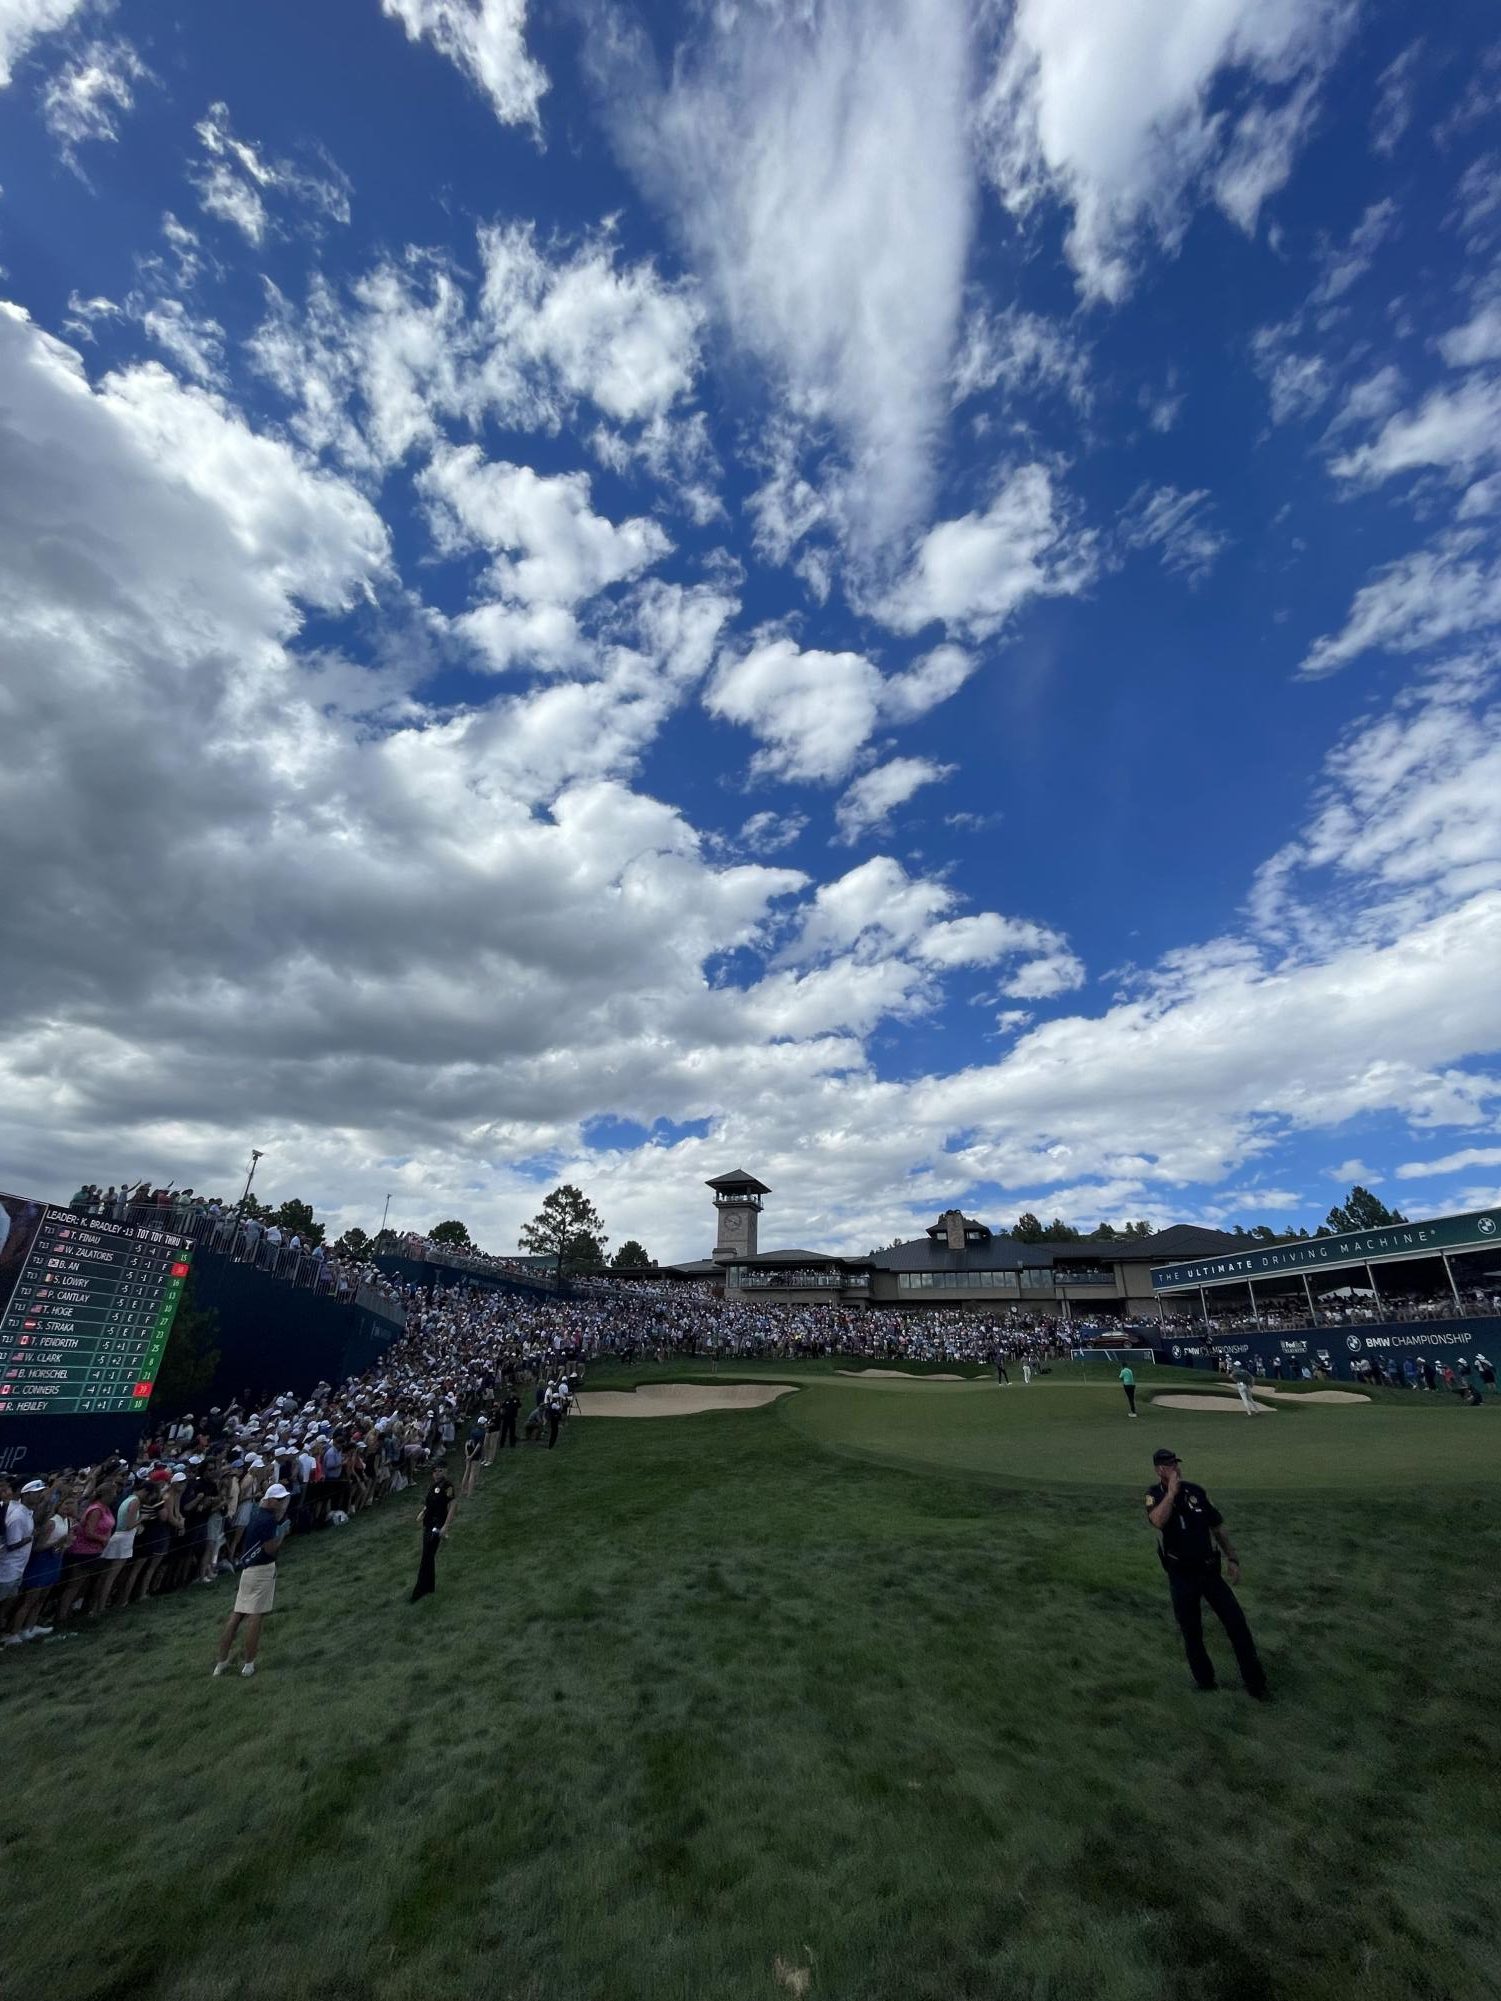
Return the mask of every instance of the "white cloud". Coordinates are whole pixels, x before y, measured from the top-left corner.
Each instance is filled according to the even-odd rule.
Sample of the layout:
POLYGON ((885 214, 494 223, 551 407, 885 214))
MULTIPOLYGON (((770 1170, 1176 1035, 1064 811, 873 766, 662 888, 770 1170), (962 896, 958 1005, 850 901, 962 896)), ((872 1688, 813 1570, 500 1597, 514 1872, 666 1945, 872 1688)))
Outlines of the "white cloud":
POLYGON ((1324 676, 1371 649, 1409 654, 1501 624, 1501 566, 1479 556, 1474 532, 1465 530, 1387 566, 1357 592, 1342 630, 1317 640, 1304 659, 1300 672, 1307 677, 1324 676))
POLYGON ((77 147, 87 142, 109 142, 118 139, 118 117, 133 108, 136 85, 151 78, 151 73, 132 46, 122 39, 89 42, 50 78, 42 96, 43 117, 71 160, 77 147))
POLYGON ((179 299, 160 299, 145 304, 132 298, 131 310, 137 312, 146 333, 187 373, 199 382, 211 383, 217 380, 222 369, 225 336, 223 327, 211 317, 192 315, 179 299))
POLYGON ((880 721, 903 722, 924 714, 958 691, 978 663, 958 646, 938 646, 904 671, 885 677, 865 655, 803 648, 783 634, 767 632, 740 655, 727 655, 719 664, 703 702, 711 714, 748 726, 764 745, 752 761, 752 775, 808 782, 834 782, 846 776, 880 721))
POLYGON ((272 223, 267 200, 276 195, 286 196, 321 218, 346 225, 350 219, 350 184, 340 170, 325 159, 317 173, 269 157, 253 142, 242 139, 233 130, 227 105, 216 101, 194 128, 205 158, 192 176, 203 210, 238 229, 252 245, 259 247, 272 223))
POLYGON ((763 855, 778 853, 793 845, 801 838, 808 824, 807 816, 799 813, 779 813, 769 810, 762 810, 748 817, 742 825, 736 838, 737 844, 749 853, 763 855))
POLYGON ((958 646, 945 644, 935 648, 901 673, 887 677, 881 693, 882 715, 895 722, 914 719, 947 700, 963 686, 979 665, 978 659, 958 646))
POLYGON ((463 71, 485 93, 501 123, 527 125, 540 130, 540 101, 549 86, 546 74, 525 47, 526 0, 382 0, 383 13, 400 21, 411 41, 425 39, 463 71))
POLYGON ((1449 365, 1457 367, 1469 367, 1489 361, 1501 360, 1501 299, 1491 299, 1480 307, 1467 324, 1449 332, 1438 341, 1439 350, 1449 365))
POLYGON ((838 481, 850 530, 863 544, 882 544, 903 530, 926 504, 972 225, 973 187, 967 135, 969 30, 961 0, 834 0, 816 10, 773 0, 763 8, 703 11, 701 38, 676 54, 671 79, 663 85, 646 42, 613 22, 598 56, 623 153, 653 197, 668 211, 708 286, 731 339, 761 363, 800 429, 836 438, 849 476, 838 481))
POLYGON ((1116 300, 1130 288, 1135 241, 1147 231, 1174 245, 1194 189, 1207 180, 1221 206, 1244 228, 1252 228, 1264 200, 1284 183, 1314 115, 1317 89, 1349 22, 1341 0, 1175 0, 1148 12, 1129 0, 1018 0, 980 116, 991 170, 1003 203, 1023 215, 1046 193, 1059 195, 1074 211, 1066 248, 1086 295, 1116 300), (1210 108, 1210 93, 1227 78, 1235 78, 1259 92, 1238 114, 1210 108))
POLYGON ((1377 80, 1377 99, 1371 118, 1371 144, 1378 154, 1390 158, 1396 151, 1411 122, 1424 43, 1420 39, 1413 42, 1390 63, 1377 80))
POLYGON ((1207 576, 1228 540, 1207 518, 1210 497, 1206 489, 1185 494, 1168 485, 1153 491, 1143 486, 1129 500, 1121 516, 1120 534, 1123 545, 1131 550, 1160 549, 1164 567, 1197 583, 1207 576))
POLYGON ((1396 1173, 1399 1179, 1415 1179, 1430 1175, 1442 1176, 1462 1172, 1475 1167, 1501 1166, 1501 1147, 1468 1147, 1433 1160, 1404 1162, 1397 1167, 1396 1173))
POLYGON ((1279 424, 1310 416, 1327 400, 1334 387, 1333 374, 1322 355, 1293 353, 1288 344, 1294 329, 1280 325, 1259 330, 1252 340, 1253 360, 1267 382, 1273 423, 1279 424))
POLYGON ((858 653, 801 649, 787 637, 770 637, 720 662, 704 700, 710 714, 750 727, 763 743, 752 764, 753 773, 795 781, 829 782, 844 776, 875 727, 880 711, 881 675, 869 660, 858 653))
POLYGON ((492 366, 501 371, 522 358, 549 368, 572 399, 590 399, 611 418, 625 423, 661 417, 692 388, 698 364, 703 310, 686 286, 665 282, 650 261, 621 266, 608 240, 588 240, 563 262, 550 261, 538 248, 531 229, 515 226, 481 230, 480 245, 484 276, 479 305, 494 348, 492 366))
POLYGON ((621 265, 608 238, 593 238, 543 254, 529 229, 484 228, 478 239, 483 274, 476 297, 445 257, 416 250, 383 262, 354 283, 350 302, 317 277, 301 311, 268 285, 269 315, 250 344, 253 363, 299 408, 294 426, 310 449, 333 452, 354 469, 389 464, 439 439, 449 419, 475 430, 490 416, 513 428, 556 432, 588 403, 620 429, 596 427, 592 443, 606 462, 622 472, 637 464, 674 487, 696 517, 712 513, 718 504, 709 489, 718 472, 699 414, 682 412, 696 377, 701 312, 686 287, 667 283, 650 262, 621 265))
POLYGON ((1253 934, 1182 949, 1104 1011, 1020 1024, 997 1058, 947 1075, 880 1079, 864 1040, 881 1021, 922 1012, 981 967, 991 996, 1058 995, 1082 975, 1065 939, 1040 922, 965 907, 954 888, 879 856, 823 886, 783 868, 713 866, 681 813, 630 788, 627 770, 709 664, 733 607, 720 593, 638 582, 587 675, 440 711, 423 704, 405 644, 369 667, 310 650, 304 615, 379 595, 383 631, 399 610, 386 538, 365 497, 159 368, 132 369, 90 385, 79 359, 12 312, 0 318, 0 592, 7 609, 0 731, 29 750, 0 777, 7 1010, 0 1028, 0 1147, 23 1187, 96 1174, 102 1133, 150 1172, 225 1187, 247 1129, 282 1167, 274 1187, 331 1206, 378 1203, 391 1182, 414 1225, 455 1208, 499 1243, 536 1204, 523 1159, 587 1183, 613 1224, 668 1256, 698 1248, 701 1224, 682 1194, 731 1158, 755 1165, 802 1236, 861 1248, 889 1233, 892 1203, 932 1210, 972 1183, 1060 1189, 1094 1214, 1112 1184, 1173 1204, 1185 1183, 1225 1180, 1293 1130, 1327 1129, 1374 1112, 1493 1136, 1498 1086, 1474 1061, 1496 1045, 1495 970, 1501 959, 1498 721, 1479 665, 1451 666, 1414 700, 1362 724, 1331 751, 1326 784, 1281 869, 1283 911, 1317 897, 1280 945, 1253 934), (600 1155, 580 1145, 580 1121, 599 1115, 709 1121, 708 1137, 600 1155))
POLYGON ((1463 475, 1501 454, 1501 378, 1471 377, 1454 390, 1434 390, 1415 411, 1391 415, 1376 440, 1334 460, 1332 469, 1337 476, 1355 482, 1375 483, 1403 472, 1432 467, 1448 467, 1463 475))
POLYGON ((1073 530, 1055 493, 1052 476, 1044 466, 1032 463, 1007 474, 986 510, 936 524, 920 541, 911 565, 878 608, 883 621, 900 631, 913 632, 936 620, 979 639, 992 635, 1033 596, 1074 595, 1086 588, 1096 571, 1093 538, 1073 530))
POLYGON ((966 318, 952 366, 953 400, 955 406, 999 386, 1007 400, 1047 390, 1061 394, 1080 411, 1088 408, 1092 399, 1088 351, 1080 346, 1067 325, 1012 306, 994 314, 981 305, 972 309, 966 318))
POLYGON ((1330 307, 1345 296, 1371 268, 1379 251, 1398 227, 1399 213, 1396 201, 1387 198, 1368 206, 1342 246, 1326 248, 1321 275, 1310 296, 1309 305, 1315 309, 1330 307))
POLYGON ((1326 438, 1331 440, 1349 430, 1363 428, 1383 422, 1400 403, 1403 391, 1402 377, 1395 365, 1387 364, 1351 386, 1346 392, 1326 432, 1326 438))
POLYGON ((1277 104, 1253 103, 1238 120, 1224 156, 1213 177, 1213 190, 1220 207, 1248 234, 1253 234, 1262 208, 1290 179, 1296 158, 1316 122, 1318 87, 1316 79, 1306 79, 1277 104))
POLYGON ((477 446, 438 450, 418 480, 419 489, 438 506, 438 522, 453 547, 473 547, 493 552, 492 583, 502 595, 525 604, 575 605, 613 584, 635 577, 670 551, 672 544, 658 524, 642 517, 615 524, 591 510, 589 477, 582 473, 542 476, 529 467, 485 459, 477 446))
POLYGON ((839 840, 846 845, 886 825, 894 811, 913 797, 922 787, 949 778, 957 767, 920 757, 895 758, 864 773, 851 784, 835 806, 839 840))
POLYGON ((15 65, 22 59, 37 39, 66 27, 88 4, 88 0, 0 0, 0 88, 6 88, 12 80, 15 65))

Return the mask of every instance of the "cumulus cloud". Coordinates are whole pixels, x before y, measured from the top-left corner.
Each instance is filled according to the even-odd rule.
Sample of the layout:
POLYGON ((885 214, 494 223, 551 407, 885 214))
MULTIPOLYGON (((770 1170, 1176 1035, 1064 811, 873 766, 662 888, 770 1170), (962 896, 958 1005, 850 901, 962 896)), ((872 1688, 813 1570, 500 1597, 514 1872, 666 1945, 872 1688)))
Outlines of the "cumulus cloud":
POLYGON ((671 543, 659 525, 642 517, 615 524, 592 511, 589 476, 579 473, 543 477, 529 467, 485 459, 478 446, 440 449, 421 476, 418 487, 439 505, 439 521, 450 546, 478 548, 494 553, 491 576, 497 592, 526 604, 572 605, 645 570, 670 551, 671 543))
POLYGON ((390 465, 441 440, 450 421, 475 429, 489 416, 517 429, 556 431, 585 407, 612 420, 612 430, 594 433, 601 457, 620 471, 639 463, 672 488, 693 489, 695 512, 718 471, 696 416, 682 409, 697 377, 702 312, 686 287, 665 280, 650 261, 622 264, 607 237, 541 248, 529 228, 485 228, 478 234, 482 277, 477 289, 441 255, 417 250, 383 261, 354 282, 347 297, 316 277, 301 308, 268 285, 269 314, 250 343, 253 364, 297 407, 293 425, 302 441, 358 470, 390 465))
POLYGON ((849 477, 839 481, 843 518, 862 545, 880 545, 906 528, 927 502, 972 224, 973 179, 967 139, 969 27, 961 0, 836 0, 816 9, 774 0, 761 8, 705 11, 699 39, 678 52, 670 79, 662 82, 644 37, 633 38, 616 22, 600 35, 598 55, 622 152, 653 198, 668 212, 710 291, 729 336, 763 367, 800 431, 832 434, 849 477))
POLYGON ((382 12, 400 22, 412 42, 424 39, 457 65, 488 98, 501 123, 527 125, 540 130, 540 102, 548 87, 547 75, 525 47, 526 0, 382 0, 382 12))
POLYGON ((829 782, 844 776, 875 727, 880 711, 881 673, 865 656, 849 651, 804 650, 787 637, 770 637, 721 662, 704 697, 709 713, 750 728, 763 742, 752 763, 753 773, 793 781, 829 782))
POLYGON ((1264 201, 1284 184, 1315 115, 1318 89, 1348 26, 1348 9, 1337 0, 1182 0, 1147 13, 1129 0, 1021 0, 1009 17, 980 117, 991 175, 1006 206, 1022 216, 1045 194, 1063 199, 1073 212, 1066 248, 1085 295, 1118 301, 1129 289, 1139 237, 1151 233, 1172 246, 1182 232, 1191 195, 1206 183, 1220 205, 1242 228, 1253 229, 1264 201), (1211 92, 1230 79, 1246 86, 1237 110, 1210 109, 1211 92))
POLYGON ((920 541, 910 566, 878 608, 883 621, 900 631, 912 632, 936 621, 978 639, 995 634, 1026 601, 1034 596, 1075 595, 1086 588, 1097 570, 1093 537, 1073 528, 1048 468, 1032 463, 1006 475, 986 509, 936 524, 920 541))
POLYGON ((901 672, 886 676, 863 654, 802 648, 784 634, 766 633, 742 653, 725 655, 704 697, 711 714, 746 726, 763 742, 750 767, 754 775, 809 782, 835 782, 848 774, 879 721, 909 722, 955 694, 976 666, 973 656, 956 646, 939 646, 901 672))
POLYGON ((921 757, 894 758, 860 775, 842 796, 835 807, 839 841, 847 845, 869 833, 885 826, 896 809, 910 800, 922 787, 944 780, 958 768, 921 757))

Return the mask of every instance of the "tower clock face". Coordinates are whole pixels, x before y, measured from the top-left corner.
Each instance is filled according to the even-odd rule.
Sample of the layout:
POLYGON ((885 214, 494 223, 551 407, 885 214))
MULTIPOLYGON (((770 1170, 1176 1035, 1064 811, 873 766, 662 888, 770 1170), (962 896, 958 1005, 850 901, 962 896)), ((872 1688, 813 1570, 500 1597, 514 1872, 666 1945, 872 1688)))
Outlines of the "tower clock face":
POLYGON ((737 1236, 743 1233, 745 1222, 745 1217, 743 1213, 735 1210, 729 1210, 724 1213, 724 1227, 726 1235, 737 1236))

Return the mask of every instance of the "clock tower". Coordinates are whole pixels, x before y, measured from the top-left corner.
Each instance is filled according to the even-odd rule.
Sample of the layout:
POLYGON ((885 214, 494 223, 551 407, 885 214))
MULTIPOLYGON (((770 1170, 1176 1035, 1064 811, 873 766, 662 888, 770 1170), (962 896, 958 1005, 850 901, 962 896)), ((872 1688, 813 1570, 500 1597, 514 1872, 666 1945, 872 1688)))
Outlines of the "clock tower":
POLYGON ((713 1190, 718 1224, 713 1258, 717 1264, 731 1264, 756 1256, 758 1221, 763 1197, 771 1192, 767 1186, 741 1169, 710 1180, 706 1184, 713 1190))

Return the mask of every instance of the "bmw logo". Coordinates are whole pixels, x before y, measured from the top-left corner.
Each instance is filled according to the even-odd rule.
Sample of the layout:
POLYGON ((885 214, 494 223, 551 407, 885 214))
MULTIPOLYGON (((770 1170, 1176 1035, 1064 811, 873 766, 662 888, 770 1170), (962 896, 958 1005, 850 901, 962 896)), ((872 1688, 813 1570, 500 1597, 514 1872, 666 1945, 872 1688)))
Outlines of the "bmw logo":
POLYGON ((1182 1353, 1181 1345, 1174 1345, 1172 1349, 1172 1353, 1175 1359, 1180 1358, 1182 1353))
POLYGON ((1361 1337, 1353 1333, 1346 1336, 1346 1344, 1348 1349, 1352 1354, 1358 1352, 1362 1344, 1361 1337))
POLYGON ((1485 1215, 1478 1219, 1477 1228, 1480 1233, 1487 1235, 1495 1234, 1497 1230, 1497 1222, 1495 1216, 1485 1215))

